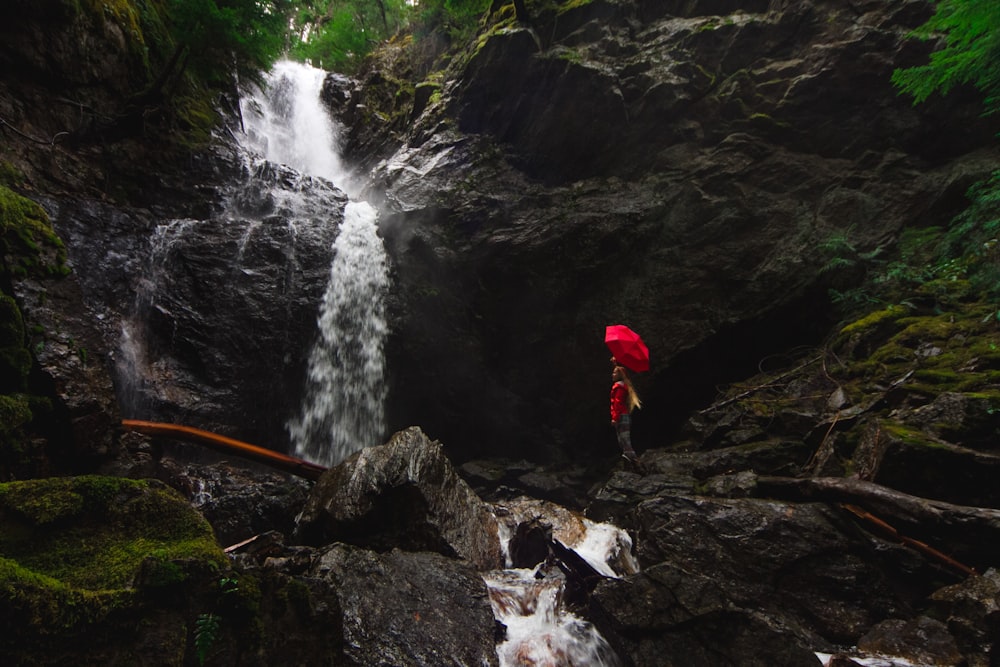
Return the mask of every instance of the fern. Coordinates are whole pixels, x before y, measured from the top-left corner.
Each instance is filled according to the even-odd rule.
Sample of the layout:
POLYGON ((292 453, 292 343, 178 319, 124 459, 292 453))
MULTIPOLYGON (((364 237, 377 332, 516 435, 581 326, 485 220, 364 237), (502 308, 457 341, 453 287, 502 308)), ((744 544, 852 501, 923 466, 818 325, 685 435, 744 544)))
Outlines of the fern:
POLYGON ((210 613, 203 613, 196 618, 194 640, 195 644, 196 654, 200 665, 204 665, 206 659, 209 651, 219 635, 220 621, 218 616, 210 613))
POLYGON ((935 14, 924 24, 911 33, 912 37, 927 40, 944 37, 944 47, 932 53, 928 64, 894 71, 892 81, 904 92, 913 96, 915 104, 925 101, 934 92, 948 93, 955 84, 971 83, 985 95, 986 115, 1000 110, 1000 69, 996 65, 1000 60, 1000 3, 995 0, 938 0, 935 14))

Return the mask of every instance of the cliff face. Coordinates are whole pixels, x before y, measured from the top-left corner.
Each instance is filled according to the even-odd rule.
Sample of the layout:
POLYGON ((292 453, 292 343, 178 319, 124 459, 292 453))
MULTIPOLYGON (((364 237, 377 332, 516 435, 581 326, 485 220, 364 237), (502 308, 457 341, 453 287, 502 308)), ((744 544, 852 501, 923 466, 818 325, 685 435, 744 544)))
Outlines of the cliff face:
POLYGON ((370 194, 383 202, 382 227, 395 259, 397 292, 391 355, 393 428, 418 422, 462 457, 501 453, 557 458, 582 450, 608 451, 611 436, 603 428, 608 369, 603 326, 622 321, 641 333, 653 353, 652 371, 637 379, 647 407, 635 418, 636 439, 646 447, 662 445, 691 408, 710 402, 716 387, 753 370, 760 359, 791 347, 820 342, 835 318, 826 290, 856 285, 857 274, 821 271, 830 258, 821 248, 831 238, 845 238, 860 252, 891 251, 902 228, 944 224, 963 206, 965 189, 997 165, 996 122, 983 120, 976 96, 965 90, 914 108, 890 83, 892 69, 924 62, 933 44, 906 39, 907 33, 930 16, 927 2, 740 2, 684 3, 599 0, 558 9, 536 9, 528 26, 499 11, 474 48, 455 59, 443 76, 415 88, 412 125, 386 90, 416 68, 398 54, 385 58, 337 108, 348 125, 347 150, 375 175, 370 194))
MULTIPOLYGON (((608 368, 603 326, 622 321, 641 333, 653 352, 653 369, 637 379, 647 407, 635 419, 640 449, 665 444, 690 411, 709 403, 717 387, 755 370, 760 359, 795 346, 820 342, 835 319, 826 289, 851 287, 859 276, 850 271, 823 272, 829 239, 844 238, 859 252, 891 251, 901 228, 945 224, 964 204, 964 191, 996 165, 995 124, 982 119, 977 97, 966 90, 915 108, 890 85, 891 70, 924 61, 933 45, 905 38, 932 10, 927 2, 671 3, 600 0, 532 10, 530 25, 518 24, 507 6, 492 15, 480 39, 425 82, 413 86, 426 67, 412 59, 402 40, 353 87, 331 77, 331 102, 345 123, 348 158, 373 177, 367 195, 382 204, 381 227, 393 259, 395 285, 391 306, 389 431, 420 423, 458 459, 501 454, 559 461, 576 452, 609 452, 611 434, 603 428, 608 368)), ((48 29, 32 4, 8 5, 3 115, 8 139, 3 158, 26 175, 22 191, 43 197, 82 280, 87 308, 105 316, 88 331, 59 324, 63 306, 44 327, 86 342, 92 362, 113 365, 104 354, 118 346, 120 307, 135 300, 128 276, 142 267, 120 258, 144 256, 153 219, 209 219, 219 213, 223 184, 241 169, 225 152, 194 158, 159 151, 162 127, 153 122, 127 140, 112 133, 125 96, 146 64, 134 59, 125 16, 55 13, 48 29), (83 34, 109 36, 100 47, 81 54, 83 34)), ((161 317, 153 332, 158 354, 168 356, 148 404, 158 413, 282 448, 309 337, 309 315, 328 257, 319 239, 291 332, 286 310, 242 304, 232 316, 218 317, 218 299, 197 305, 189 320, 161 317), (266 391, 241 400, 229 387, 263 384, 277 372, 283 379, 279 415, 261 420, 266 391), (274 338, 276 364, 261 370, 246 351, 264 349, 261 336, 274 338), (232 324, 249 318, 261 324, 251 331, 232 324)), ((250 286, 264 304, 287 300, 284 285, 250 286)), ((275 237, 261 252, 292 252, 275 237)), ((216 235, 221 253, 232 239, 216 235)), ((203 269, 224 260, 195 261, 203 269)))

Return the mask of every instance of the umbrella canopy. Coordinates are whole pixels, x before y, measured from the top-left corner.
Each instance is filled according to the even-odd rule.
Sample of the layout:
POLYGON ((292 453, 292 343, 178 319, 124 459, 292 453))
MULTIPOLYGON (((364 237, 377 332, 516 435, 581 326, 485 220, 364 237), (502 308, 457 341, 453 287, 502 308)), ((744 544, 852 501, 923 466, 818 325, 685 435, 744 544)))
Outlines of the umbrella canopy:
POLYGON ((648 348, 639 335, 626 326, 621 324, 606 326, 605 342, 619 364, 633 371, 640 372, 649 370, 649 353, 648 348))

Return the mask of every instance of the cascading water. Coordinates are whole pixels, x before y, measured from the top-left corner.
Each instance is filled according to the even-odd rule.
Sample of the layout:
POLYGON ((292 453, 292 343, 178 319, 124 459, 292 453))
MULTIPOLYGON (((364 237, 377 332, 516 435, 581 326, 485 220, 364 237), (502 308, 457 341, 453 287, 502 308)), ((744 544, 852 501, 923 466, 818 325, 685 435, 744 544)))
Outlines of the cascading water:
POLYGON ((621 661, 595 627, 572 612, 565 600, 565 578, 558 569, 545 561, 532 569, 514 568, 508 546, 518 524, 542 520, 552 528, 552 537, 585 561, 599 575, 613 579, 638 572, 640 567, 632 554, 632 541, 626 532, 610 524, 594 522, 548 503, 523 500, 512 502, 503 507, 504 518, 498 517, 499 536, 508 569, 484 573, 495 618, 506 627, 505 638, 497 647, 500 667, 520 667, 524 665, 555 667, 620 667, 621 661))
MULTIPOLYGON (((326 466, 333 465, 366 446, 375 445, 384 433, 384 405, 385 395, 383 347, 387 329, 383 300, 389 284, 387 256, 377 229, 377 211, 365 202, 351 201, 345 209, 344 220, 335 244, 330 278, 318 320, 319 335, 309 357, 307 383, 300 415, 287 424, 297 456, 326 466)), ((284 61, 277 64, 268 77, 265 89, 244 104, 244 119, 248 143, 272 162, 278 162, 308 174, 328 179, 350 194, 354 184, 338 158, 336 127, 321 104, 320 94, 325 72, 303 64, 284 61)))
POLYGON ((306 399, 300 416, 288 425, 298 456, 325 465, 337 463, 364 446, 376 444, 384 429, 384 402, 385 398, 383 345, 387 331, 382 295, 388 287, 387 266, 381 241, 372 231, 375 210, 368 203, 352 203, 347 206, 343 226, 335 244, 335 258, 331 268, 330 285, 325 294, 319 321, 319 338, 310 355, 306 399))

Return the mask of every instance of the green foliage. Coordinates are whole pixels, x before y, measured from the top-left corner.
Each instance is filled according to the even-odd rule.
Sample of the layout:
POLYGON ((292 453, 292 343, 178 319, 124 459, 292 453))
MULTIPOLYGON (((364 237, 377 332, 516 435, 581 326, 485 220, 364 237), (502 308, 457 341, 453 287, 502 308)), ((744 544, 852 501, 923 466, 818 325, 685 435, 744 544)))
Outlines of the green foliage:
POLYGON ((1000 284, 996 280, 1000 267, 1000 248, 997 243, 1000 238, 1000 171, 995 171, 990 178, 972 186, 967 193, 970 203, 969 207, 955 218, 945 237, 942 251, 943 257, 956 258, 955 262, 969 268, 974 285, 992 296, 1000 296, 1000 284))
POLYGON ((821 268, 821 272, 861 265, 866 266, 876 261, 883 251, 881 245, 870 251, 860 252, 851 238, 853 227, 845 230, 838 230, 827 238, 819 243, 819 248, 823 254, 827 256, 826 264, 821 268))
POLYGON ((357 27, 356 23, 357 15, 349 8, 342 8, 326 21, 321 28, 312 35, 308 41, 301 41, 294 44, 291 53, 296 59, 311 63, 313 66, 329 68, 344 72, 354 71, 359 63, 371 50, 372 43, 364 30, 357 27))
POLYGON ((198 616, 195 623, 195 643, 196 655, 200 664, 203 665, 208 656, 209 651, 219 635, 220 623, 219 617, 210 613, 203 613, 198 616))
POLYGON ((290 50, 291 55, 298 60, 309 62, 315 66, 343 72, 353 72, 378 43, 385 41, 408 24, 412 9, 406 0, 307 0, 300 4, 293 20, 294 37, 290 50))
POLYGON ((187 68, 208 84, 223 84, 229 81, 229 76, 233 71, 242 80, 256 81, 284 51, 286 44, 287 18, 291 8, 291 0, 168 0, 168 26, 179 52, 185 54, 187 68))
POLYGON ((929 21, 915 30, 911 35, 924 40, 943 37, 945 46, 931 54, 929 64, 896 70, 891 79, 903 91, 913 96, 915 103, 921 103, 937 90, 946 95, 955 84, 971 83, 984 94, 987 114, 1000 110, 1000 34, 1000 4, 995 0, 937 0, 936 12, 929 21))
POLYGON ((462 44, 470 40, 474 34, 480 20, 491 5, 491 0, 424 0, 418 4, 419 13, 413 33, 419 37, 437 32, 445 34, 453 44, 462 44))
POLYGON ((831 290, 832 299, 848 313, 872 304, 898 303, 910 298, 929 298, 941 304, 960 299, 983 297, 990 299, 1000 298, 1000 170, 985 181, 973 185, 968 192, 969 206, 954 218, 947 230, 941 227, 909 228, 901 232, 896 251, 891 259, 883 256, 881 247, 869 252, 860 252, 850 239, 851 230, 839 232, 819 245, 828 258, 822 270, 857 269, 864 277, 862 284, 840 292, 831 290))
MULTIPOLYGON (((195 622, 194 643, 199 664, 204 664, 211 648, 215 643, 220 634, 220 630, 223 613, 217 609, 216 612, 203 613, 198 616, 195 622)), ((240 608, 242 600, 233 604, 233 601, 239 599, 240 589, 240 581, 236 576, 227 575, 219 578, 218 583, 218 598, 216 604, 217 608, 226 608, 231 612, 240 608)))

